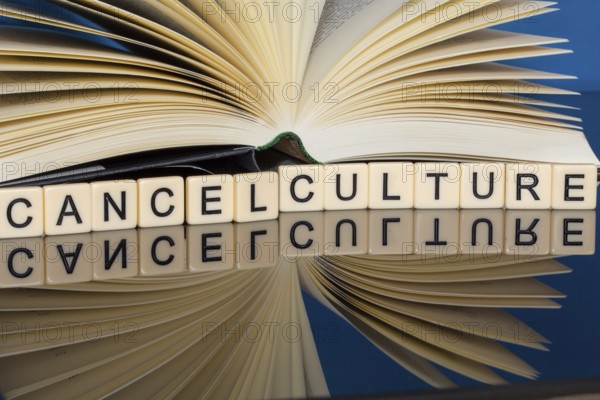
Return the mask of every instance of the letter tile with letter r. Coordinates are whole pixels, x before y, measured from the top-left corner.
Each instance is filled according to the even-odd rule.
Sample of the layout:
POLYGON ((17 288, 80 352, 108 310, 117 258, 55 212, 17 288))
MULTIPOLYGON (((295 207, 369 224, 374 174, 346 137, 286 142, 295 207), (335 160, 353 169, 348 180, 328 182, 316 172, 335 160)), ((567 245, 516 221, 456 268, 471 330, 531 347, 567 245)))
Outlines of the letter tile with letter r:
POLYGON ((506 192, 505 207, 509 209, 531 209, 546 210, 551 208, 552 186, 552 166, 548 164, 540 164, 531 163, 527 164, 506 164, 506 192))

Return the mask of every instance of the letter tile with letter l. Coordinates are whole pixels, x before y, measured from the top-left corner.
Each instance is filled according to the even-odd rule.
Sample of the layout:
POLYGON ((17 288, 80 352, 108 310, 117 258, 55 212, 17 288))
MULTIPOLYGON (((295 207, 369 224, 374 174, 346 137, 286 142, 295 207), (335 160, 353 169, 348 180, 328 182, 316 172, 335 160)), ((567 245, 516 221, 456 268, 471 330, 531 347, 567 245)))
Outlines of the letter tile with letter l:
POLYGON ((279 167, 279 177, 280 181, 279 185, 280 195, 279 207, 281 212, 323 211, 324 207, 324 167, 320 165, 292 165, 279 167))
POLYGON ((538 164, 531 163, 527 164, 506 164, 506 192, 505 207, 508 209, 531 209, 546 210, 551 208, 552 186, 552 166, 548 164, 538 164))
POLYGON ((44 193, 45 223, 45 235, 60 235, 80 233, 89 233, 92 229, 92 214, 91 185, 87 183, 81 183, 77 184, 51 185, 43 187, 44 193))
POLYGON ((409 209, 413 208, 414 202, 414 185, 415 165, 412 163, 369 163, 369 209, 409 209))
POLYGON ((344 210, 367 209, 369 201, 369 166, 365 163, 356 163, 354 164, 333 164, 325 166, 325 210, 344 210))
POLYGON ((126 180, 122 181, 112 181, 94 182, 91 184, 92 198, 92 231, 98 231, 119 230, 132 229, 136 227, 138 222, 137 203, 137 182, 133 180, 126 180))
POLYGON ((35 238, 31 238, 0 240, 0 288, 16 288, 40 286, 44 285, 46 277, 45 274, 44 239, 40 237, 35 238))
POLYGON ((416 163, 414 204, 416 209, 458 209, 460 204, 460 165, 457 163, 438 163, 416 163))
POLYGON ((230 270, 234 268, 236 259, 236 245, 234 235, 234 227, 232 223, 187 226, 186 243, 187 241, 187 257, 188 269, 192 272, 202 272, 230 270))
POLYGON ((233 221, 234 213, 234 181, 232 175, 206 175, 200 176, 188 177, 186 181, 186 220, 188 224, 193 225, 227 223, 233 221))
POLYGON ((185 204, 184 181, 182 177, 175 176, 171 177, 147 178, 138 180, 138 223, 141 228, 182 225, 184 223, 185 213, 185 204))
POLYGON ((596 208, 598 179, 598 170, 596 166, 592 165, 553 165, 552 195, 552 209, 570 209, 591 210, 596 208))
POLYGON ((43 191, 41 187, 18 187, 16 188, 6 188, 0 189, 0 208, 3 212, 0 213, 0 238, 13 238, 42 236, 44 233, 44 208, 43 191))
POLYGON ((461 185, 460 200, 461 208, 466 209, 499 209, 504 207, 505 197, 505 164, 497 163, 463 163, 461 166, 461 185))
POLYGON ((264 172, 240 174, 234 176, 235 194, 234 220, 240 223, 271 220, 276 219, 279 214, 279 178, 277 173, 269 171, 264 172))

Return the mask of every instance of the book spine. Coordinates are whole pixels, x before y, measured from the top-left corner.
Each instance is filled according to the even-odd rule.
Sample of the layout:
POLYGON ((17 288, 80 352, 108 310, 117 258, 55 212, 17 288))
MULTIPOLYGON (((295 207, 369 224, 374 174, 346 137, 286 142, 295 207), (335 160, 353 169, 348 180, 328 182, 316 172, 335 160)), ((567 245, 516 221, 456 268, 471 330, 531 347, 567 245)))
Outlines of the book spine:
POLYGON ((597 167, 592 165, 512 164, 496 163, 435 163, 379 162, 346 164, 281 166, 277 172, 273 171, 232 175, 209 175, 184 178, 176 176, 144 179, 11 188, 0 188, 0 238, 70 234, 123 229, 171 226, 184 224, 195 225, 231 222, 248 222, 277 219, 280 212, 373 209, 469 209, 595 210, 597 195, 597 167))

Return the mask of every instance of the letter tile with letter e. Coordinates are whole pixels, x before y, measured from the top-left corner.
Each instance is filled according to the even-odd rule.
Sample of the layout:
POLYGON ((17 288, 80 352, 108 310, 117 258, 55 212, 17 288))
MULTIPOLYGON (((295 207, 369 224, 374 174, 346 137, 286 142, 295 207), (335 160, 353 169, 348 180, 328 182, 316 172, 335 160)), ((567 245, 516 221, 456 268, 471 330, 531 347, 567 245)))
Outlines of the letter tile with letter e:
POLYGON ((596 208, 597 197, 598 177, 598 170, 596 166, 592 165, 553 165, 552 193, 552 209, 570 209, 591 210, 596 208))
POLYGON ((506 164, 506 192, 505 207, 508 209, 533 209, 546 210, 551 208, 552 186, 552 166, 548 164, 538 164, 531 163, 527 164, 506 164))
POLYGON ((434 163, 416 163, 414 207, 417 209, 458 209, 460 204, 460 165, 457 163, 450 163, 436 162, 434 163))
POLYGON ((13 238, 42 236, 44 233, 44 208, 43 191, 41 187, 17 187, 15 188, 6 188, 0 189, 0 222, 0 238, 13 238))
POLYGON ((46 236, 44 240, 46 264, 46 284, 50 285, 78 283, 91 281, 93 277, 93 262, 95 255, 92 242, 92 233, 80 234, 53 236, 46 236))
POLYGON ((101 281, 133 277, 139 275, 139 262, 138 233, 136 229, 98 232, 92 232, 92 241, 93 245, 97 250, 98 255, 93 260, 93 280, 101 281))
POLYGON ((86 233, 92 231, 92 213, 91 186, 87 183, 81 183, 77 184, 51 185, 43 187, 44 193, 45 223, 45 235, 60 235, 80 233, 86 233))
POLYGON ((589 210, 562 210, 562 211, 552 211, 551 248, 551 254, 556 256, 579 255, 591 255, 595 254, 596 236, 596 212, 589 210))
POLYGON ((186 238, 187 244, 188 269, 192 272, 202 272, 230 270, 234 268, 236 259, 236 247, 234 233, 234 228, 232 223, 188 226, 186 238))
POLYGON ((280 195, 279 207, 281 212, 291 212, 322 211, 324 207, 324 167, 320 165, 293 165, 279 167, 279 177, 280 181, 279 185, 280 195))
POLYGON ((232 175, 206 175, 200 176, 188 177, 186 181, 186 220, 188 224, 193 225, 227 223, 233 221, 234 213, 234 181, 232 175))
POLYGON ((463 163, 461 166, 461 181, 460 204, 462 209, 499 209, 504 207, 505 197, 505 185, 506 181, 505 174, 505 164, 499 163, 463 163))
POLYGON ((183 177, 169 177, 147 178, 138 180, 138 225, 143 228, 167 226, 183 225, 185 216, 185 203, 184 182, 183 177))
POLYGON ((367 163, 357 163, 355 164, 333 164, 325 166, 325 210, 342 210, 365 209, 368 207, 369 199, 369 187, 368 183, 369 175, 369 168, 367 163))
POLYGON ((277 173, 269 171, 264 172, 240 174, 234 176, 235 194, 234 220, 240 223, 272 220, 277 218, 279 214, 279 178, 277 173))
POLYGON ((14 288, 42 286, 45 282, 44 240, 40 237, 35 238, 27 238, 0 240, 0 288, 14 288))
POLYGON ((369 163, 369 209, 409 209, 413 208, 414 202, 414 188, 415 166, 413 163, 369 163))
POLYGON ((173 226, 169 227, 160 227, 138 230, 139 266, 140 275, 145 276, 150 276, 180 273, 186 271, 186 252, 185 229, 183 226, 173 226))
POLYGON ((92 198, 92 231, 98 231, 119 230, 132 229, 136 227, 138 222, 137 207, 137 182, 133 180, 126 180, 122 181, 112 181, 94 182, 91 184, 92 198))

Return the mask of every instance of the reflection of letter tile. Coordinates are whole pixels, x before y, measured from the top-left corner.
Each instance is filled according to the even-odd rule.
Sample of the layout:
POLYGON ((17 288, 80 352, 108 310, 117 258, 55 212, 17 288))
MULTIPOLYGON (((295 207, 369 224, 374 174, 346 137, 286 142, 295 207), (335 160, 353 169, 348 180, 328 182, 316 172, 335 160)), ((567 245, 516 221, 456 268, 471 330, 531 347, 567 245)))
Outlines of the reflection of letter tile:
POLYGON ((186 255, 185 228, 182 226, 173 226, 171 227, 165 227, 142 229, 138 230, 139 265, 140 271, 140 275, 147 276, 182 273, 186 270, 186 255))
POLYGON ((279 222, 280 242, 281 255, 287 260, 292 261, 296 258, 310 256, 318 256, 323 255, 324 239, 323 235, 324 219, 323 212, 307 212, 303 213, 284 213, 280 214, 279 222))
POLYGON ((324 234, 325 246, 325 255, 331 256, 346 255, 359 255, 368 253, 368 210, 357 210, 352 212, 344 211, 332 211, 325 213, 324 234))
POLYGON ((235 224, 237 253, 236 260, 237 269, 251 269, 264 268, 276 266, 279 262, 280 257, 279 236, 279 221, 271 220, 269 221, 260 221, 251 223, 235 224))
POLYGON ((45 283, 44 238, 38 237, 39 238, 13 239, 0 240, 0 288, 11 288, 40 286, 45 283))
POLYGON ((187 244, 187 251, 188 269, 192 272, 220 271, 233 269, 235 265, 236 250, 233 224, 229 223, 219 224, 188 226, 186 238, 187 244))
POLYGON ((592 255, 595 253, 596 223, 596 215, 595 211, 564 210, 566 211, 552 211, 552 223, 551 254, 559 256, 574 255, 592 255))
POLYGON ((94 247, 92 245, 92 235, 89 233, 85 234, 79 234, 56 236, 46 236, 45 241, 46 273, 46 283, 50 285, 78 283, 91 281, 93 274, 93 260, 96 256, 94 247))
POLYGON ((414 210, 374 210, 369 212, 369 254, 375 255, 408 254, 413 254, 415 251, 413 225, 414 210))
POLYGON ((461 253, 476 256, 502 254, 504 250, 504 211, 500 209, 485 209, 481 210, 462 210, 460 213, 460 235, 461 253))
POLYGON ((437 255, 445 256, 457 254, 460 250, 459 241, 459 214, 458 210, 416 210, 414 217, 414 234, 416 250, 416 254, 437 255))
POLYGON ((505 253, 510 255, 525 256, 538 256, 550 254, 550 221, 551 215, 550 211, 507 210, 505 214, 505 253))
POLYGON ((138 237, 136 229, 105 232, 96 232, 92 233, 92 242, 98 255, 93 259, 94 280, 107 280, 131 277, 138 275, 138 237))

